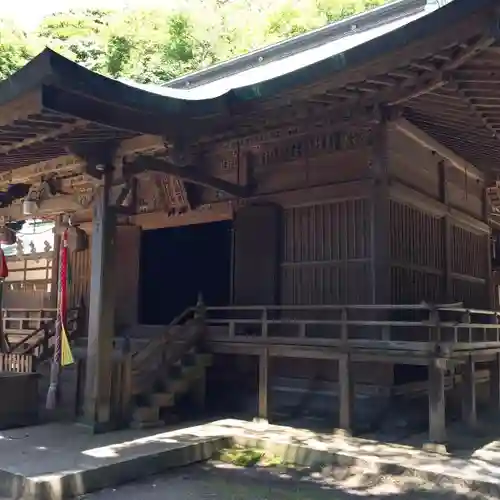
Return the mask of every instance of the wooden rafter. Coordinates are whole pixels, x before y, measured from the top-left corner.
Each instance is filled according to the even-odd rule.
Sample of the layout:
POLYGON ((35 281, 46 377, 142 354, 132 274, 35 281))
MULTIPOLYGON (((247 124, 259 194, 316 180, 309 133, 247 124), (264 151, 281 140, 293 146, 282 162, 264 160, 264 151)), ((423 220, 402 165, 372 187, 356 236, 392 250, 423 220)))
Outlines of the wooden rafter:
POLYGON ((482 123, 492 134, 498 140, 498 129, 489 123, 489 121, 478 108, 476 104, 472 100, 463 89, 461 85, 458 81, 450 79, 450 86, 452 86, 456 93, 460 95, 460 96, 474 115, 479 118, 482 123))
MULTIPOLYGON (((328 96, 336 96, 341 92, 344 100, 335 102, 325 102, 322 95, 315 95, 310 98, 319 102, 305 102, 299 103, 273 111, 273 116, 266 118, 265 125, 259 126, 259 130, 266 131, 285 126, 296 126, 303 122, 309 122, 323 118, 328 115, 338 117, 339 121, 352 120, 379 121, 378 108, 381 105, 398 106, 418 97, 431 92, 447 84, 453 70, 457 68, 486 48, 492 45, 496 39, 492 33, 476 37, 469 45, 459 46, 451 57, 439 62, 439 66, 429 66, 428 70, 421 74, 412 76, 397 84, 389 86, 386 79, 383 88, 374 88, 364 92, 360 88, 365 82, 355 83, 347 87, 328 91, 328 96)), ((231 131, 240 130, 243 135, 254 128, 256 123, 261 123, 253 113, 249 116, 237 117, 214 135, 232 135, 231 131)), ((385 75, 369 77, 372 78, 384 78, 385 75)))

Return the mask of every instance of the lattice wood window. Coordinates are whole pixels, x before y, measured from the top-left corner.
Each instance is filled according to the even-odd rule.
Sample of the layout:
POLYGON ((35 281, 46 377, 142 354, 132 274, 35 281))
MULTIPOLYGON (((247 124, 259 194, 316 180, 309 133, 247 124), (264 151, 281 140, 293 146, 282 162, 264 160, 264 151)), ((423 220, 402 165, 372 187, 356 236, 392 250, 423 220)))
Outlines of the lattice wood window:
POLYGON ((28 255, 21 257, 13 257, 7 258, 9 274, 6 280, 8 290, 27 291, 36 291, 51 292, 52 271, 53 259, 51 253, 45 253, 40 255, 34 254, 28 255))

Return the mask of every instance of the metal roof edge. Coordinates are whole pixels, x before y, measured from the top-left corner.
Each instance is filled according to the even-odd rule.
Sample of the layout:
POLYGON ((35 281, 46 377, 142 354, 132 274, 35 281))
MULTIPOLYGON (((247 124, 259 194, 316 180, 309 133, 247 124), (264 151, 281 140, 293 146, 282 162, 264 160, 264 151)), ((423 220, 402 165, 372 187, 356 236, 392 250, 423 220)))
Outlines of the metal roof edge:
POLYGON ((359 33, 396 20, 400 18, 412 15, 423 10, 426 6, 428 0, 397 0, 387 4, 322 27, 307 33, 252 51, 248 53, 214 65, 202 70, 179 77, 168 82, 162 86, 180 89, 194 88, 275 60, 284 58, 321 45, 327 42, 342 38, 349 34, 359 33))

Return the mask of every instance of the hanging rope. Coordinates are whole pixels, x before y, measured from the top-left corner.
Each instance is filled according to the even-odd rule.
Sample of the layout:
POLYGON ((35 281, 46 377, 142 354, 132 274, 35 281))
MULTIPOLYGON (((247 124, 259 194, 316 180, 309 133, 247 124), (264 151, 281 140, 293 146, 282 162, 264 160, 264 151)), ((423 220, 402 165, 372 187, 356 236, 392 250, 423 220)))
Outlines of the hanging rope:
POLYGON ((67 274, 67 229, 62 233, 62 239, 60 247, 59 260, 59 275, 58 284, 57 307, 57 312, 55 328, 54 349, 53 359, 51 364, 50 377, 50 382, 46 400, 46 408, 52 410, 56 408, 57 402, 59 377, 61 364, 61 334, 66 314, 66 286, 65 282, 67 274))

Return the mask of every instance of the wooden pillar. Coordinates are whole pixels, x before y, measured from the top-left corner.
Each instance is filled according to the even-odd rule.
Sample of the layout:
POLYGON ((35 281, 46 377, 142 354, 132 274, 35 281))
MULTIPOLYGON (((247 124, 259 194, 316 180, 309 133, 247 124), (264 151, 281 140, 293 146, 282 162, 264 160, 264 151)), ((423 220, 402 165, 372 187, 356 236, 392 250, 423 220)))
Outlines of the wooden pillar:
POLYGON ((91 277, 88 324, 88 345, 87 350, 84 413, 85 423, 91 427, 96 432, 107 430, 112 427, 110 402, 111 396, 112 362, 113 340, 115 332, 115 267, 114 263, 115 255, 115 249, 116 213, 114 207, 110 206, 110 192, 112 173, 110 169, 103 173, 103 185, 100 187, 93 206, 93 222, 91 256, 91 277))
POLYGON ((462 408, 462 419, 471 427, 475 427, 477 423, 476 398, 475 375, 475 363, 470 356, 462 368, 462 379, 460 387, 462 408))
MULTIPOLYGON (((444 300, 448 302, 453 302, 452 249, 452 224, 450 215, 447 212, 442 219, 442 238, 444 258, 443 291, 444 300)), ((440 201, 449 208, 449 200, 447 184, 448 175, 447 166, 444 160, 443 160, 438 163, 439 185, 439 193, 440 201)))
POLYGON ((371 234, 372 262, 372 302, 380 304, 389 304, 391 300, 390 273, 390 203, 389 190, 388 121, 384 112, 381 120, 374 130, 372 151, 371 170, 373 182, 372 193, 371 234))
POLYGON ((437 359, 432 359, 428 365, 429 375, 428 379, 429 409, 429 437, 431 442, 436 443, 445 443, 446 439, 445 382, 443 360, 437 359))
POLYGON ((339 403, 339 427, 343 430, 349 433, 352 431, 353 408, 354 396, 354 386, 352 378, 352 374, 350 356, 347 354, 343 354, 338 362, 339 403))
POLYGON ((489 230, 485 238, 486 249, 485 250, 485 256, 486 260, 485 265, 486 302, 489 309, 495 309, 496 300, 495 295, 495 286, 492 266, 491 237, 491 228, 489 225, 489 219, 491 210, 490 201, 487 192, 486 186, 483 191, 483 221, 489 226, 489 230))
POLYGON ((491 409, 496 412, 500 412, 500 354, 496 353, 493 361, 489 363, 490 381, 490 398, 489 398, 491 409))
POLYGON ((268 420, 269 416, 268 400, 269 382, 269 350, 265 347, 262 352, 259 356, 259 378, 258 401, 258 418, 264 420, 268 420))

